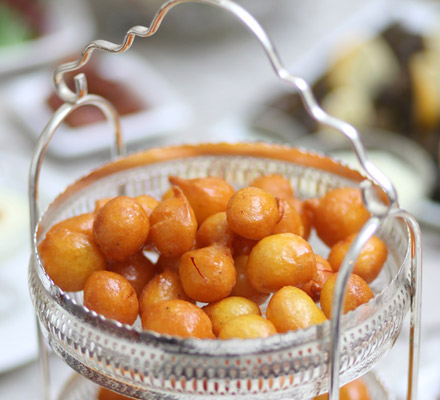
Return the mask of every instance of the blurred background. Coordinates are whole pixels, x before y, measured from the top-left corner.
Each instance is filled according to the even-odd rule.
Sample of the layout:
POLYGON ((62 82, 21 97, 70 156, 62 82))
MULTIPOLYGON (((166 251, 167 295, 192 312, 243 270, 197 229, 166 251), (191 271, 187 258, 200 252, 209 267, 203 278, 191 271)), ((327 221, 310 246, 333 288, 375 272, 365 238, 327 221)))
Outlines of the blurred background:
MULTIPOLYGON (((422 359, 420 381, 420 399, 440 399, 440 318, 437 306, 440 277, 440 182, 439 178, 440 140, 440 5, 439 1, 377 0, 309 0, 240 0, 242 4, 259 20, 270 36, 289 71, 305 78, 312 84, 316 97, 327 111, 352 123, 359 129, 373 161, 389 175, 397 188, 402 206, 415 214, 422 225, 424 251, 422 359)), ((172 10, 155 36, 146 39, 138 38, 128 53, 116 55, 95 52, 84 70, 88 78, 89 92, 101 94, 114 103, 121 115, 124 138, 129 151, 180 143, 262 140, 289 144, 324 152, 356 166, 346 139, 318 127, 304 111, 297 95, 278 80, 256 39, 232 17, 218 9, 198 4, 184 4, 172 10)), ((134 25, 149 25, 162 0, 0 0, 0 399, 34 399, 40 384, 35 363, 37 348, 34 318, 27 287, 27 267, 30 250, 27 193, 28 169, 36 140, 54 111, 61 103, 54 90, 52 75, 56 66, 76 58, 89 41, 99 38, 121 43, 127 30, 134 25)), ((90 170, 108 160, 113 139, 100 114, 91 109, 75 111, 57 132, 49 146, 41 174, 39 200, 43 208, 70 183, 90 170)), ((408 334, 405 328, 394 348, 377 369, 397 399, 405 398, 408 334)), ((52 364, 54 391, 59 390, 71 371, 54 357, 52 364)))

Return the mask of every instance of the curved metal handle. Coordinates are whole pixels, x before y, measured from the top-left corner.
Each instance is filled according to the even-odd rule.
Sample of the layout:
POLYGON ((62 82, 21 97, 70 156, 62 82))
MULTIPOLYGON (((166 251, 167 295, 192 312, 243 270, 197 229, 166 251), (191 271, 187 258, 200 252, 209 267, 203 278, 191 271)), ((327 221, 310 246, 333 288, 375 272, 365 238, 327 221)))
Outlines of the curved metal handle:
MULTIPOLYGON (((85 80, 83 78, 81 84, 81 74, 79 79, 75 80, 77 87, 81 86, 82 94, 73 104, 65 103, 57 109, 45 127, 37 142, 30 166, 29 179, 29 200, 30 214, 31 244, 32 254, 36 254, 36 238, 35 236, 37 224, 39 217, 38 191, 39 177, 43 160, 50 141, 59 126, 69 114, 78 108, 85 105, 93 105, 100 109, 104 114, 107 119, 113 126, 115 137, 115 141, 112 151, 112 159, 116 156, 120 156, 124 153, 124 149, 119 118, 117 111, 110 102, 99 96, 86 94, 88 89, 84 84, 85 80)), ((41 372, 42 384, 42 395, 45 400, 50 400, 51 396, 50 381, 49 355, 47 345, 45 341, 37 317, 36 319, 39 349, 39 367, 41 372)))

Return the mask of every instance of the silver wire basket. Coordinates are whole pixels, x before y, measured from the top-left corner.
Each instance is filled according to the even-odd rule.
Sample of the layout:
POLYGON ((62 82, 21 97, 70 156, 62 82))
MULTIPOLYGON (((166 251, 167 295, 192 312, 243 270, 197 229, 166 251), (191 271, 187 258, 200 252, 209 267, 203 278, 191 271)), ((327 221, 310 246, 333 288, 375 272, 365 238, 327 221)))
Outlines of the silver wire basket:
MULTIPOLYGON (((283 66, 271 42, 256 20, 241 7, 228 0, 198 0, 194 2, 217 6, 233 14, 253 32, 262 45, 277 75, 300 92, 307 110, 320 122, 336 129, 348 137, 364 169, 363 175, 325 156, 285 146, 261 143, 181 145, 175 147, 152 149, 122 158, 123 146, 118 117, 114 109, 105 99, 87 93, 86 77, 82 74, 76 76, 76 92, 70 91, 63 79, 63 73, 77 69, 86 63, 95 48, 118 53, 128 49, 136 36, 150 36, 156 32, 163 18, 171 8, 188 0, 171 0, 160 9, 149 28, 138 26, 129 31, 122 46, 102 41, 91 41, 78 61, 60 66, 55 73, 55 86, 65 102, 54 114, 41 135, 31 164, 30 181, 30 199, 32 250, 29 272, 29 286, 40 329, 40 357, 44 380, 44 399, 51 399, 47 345, 73 369, 91 381, 126 395, 141 399, 305 399, 329 391, 331 400, 339 398, 339 386, 365 374, 391 349, 401 330, 405 316, 411 310, 408 389, 408 399, 415 399, 417 391, 418 347, 420 335, 420 285, 421 251, 420 230, 413 217, 399 208, 393 185, 368 159, 355 129, 344 122, 328 116, 316 103, 307 83, 300 78, 290 75, 283 66), (147 193, 159 197, 169 188, 168 175, 190 178, 210 175, 223 177, 236 188, 246 186, 260 173, 280 173, 289 178, 299 199, 319 197, 335 187, 352 186, 361 188, 365 205, 372 215, 361 230, 349 251, 338 275, 333 306, 335 317, 321 325, 260 339, 203 340, 179 338, 142 330, 139 325, 127 326, 99 315, 82 306, 82 293, 65 293, 46 274, 38 253, 38 244, 54 223, 71 216, 93 211, 96 199, 124 194, 131 196, 147 193), (100 108, 112 124, 115 132, 115 160, 93 171, 70 186, 60 194, 41 216, 38 209, 38 194, 39 173, 49 141, 64 118, 74 110, 86 104, 100 108), (384 269, 373 285, 375 296, 370 302, 345 315, 341 313, 344 289, 356 258, 364 244, 374 234, 382 238, 390 251, 384 269)), ((90 399, 88 380, 78 378, 73 385, 69 382, 59 399, 90 399)), ((384 390, 378 397, 388 398, 384 390)))

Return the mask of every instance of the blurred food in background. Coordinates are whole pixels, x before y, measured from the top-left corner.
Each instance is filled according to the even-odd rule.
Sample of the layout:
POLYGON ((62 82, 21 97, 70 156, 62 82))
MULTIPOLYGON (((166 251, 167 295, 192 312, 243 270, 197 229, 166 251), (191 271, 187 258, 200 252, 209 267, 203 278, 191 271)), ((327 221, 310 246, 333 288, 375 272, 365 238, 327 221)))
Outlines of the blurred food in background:
MULTIPOLYGON (((349 40, 333 49, 333 59, 325 73, 313 82, 312 89, 320 105, 332 115, 343 119, 357 127, 364 139, 368 140, 368 135, 373 131, 377 149, 381 147, 382 137, 377 133, 384 131, 395 133, 417 145, 421 146, 437 164, 437 175, 440 156, 440 31, 433 31, 428 34, 416 32, 399 23, 391 23, 376 35, 364 40, 349 40)), ((254 125, 262 129, 271 129, 284 124, 283 129, 294 127, 319 142, 324 136, 327 142, 329 138, 305 110, 298 95, 289 93, 275 96, 255 119, 254 125)), ((394 145, 390 141, 390 134, 384 135, 383 142, 388 143, 388 147, 400 148, 398 136, 394 138, 394 145)), ((440 182, 437 176, 436 191, 432 196, 440 202, 440 182)), ((333 135, 334 140, 338 140, 337 135, 333 135)))

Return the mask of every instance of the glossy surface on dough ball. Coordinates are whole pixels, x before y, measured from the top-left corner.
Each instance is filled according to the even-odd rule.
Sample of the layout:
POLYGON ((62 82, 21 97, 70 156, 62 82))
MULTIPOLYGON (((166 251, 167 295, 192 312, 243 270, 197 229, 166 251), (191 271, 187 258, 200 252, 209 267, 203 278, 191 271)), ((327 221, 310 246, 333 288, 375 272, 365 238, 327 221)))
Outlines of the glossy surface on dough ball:
POLYGON ((294 196, 294 192, 289 180, 283 176, 278 174, 274 174, 270 175, 264 175, 257 178, 248 186, 256 187, 262 189, 267 192, 272 194, 274 196, 281 198, 290 198, 294 196))
POLYGON ((106 318, 113 319, 122 323, 132 325, 135 321, 138 315, 139 308, 138 299, 135 291, 128 281, 122 276, 116 273, 109 271, 98 271, 90 275, 86 282, 84 289, 84 304, 87 308, 105 316, 106 318))
POLYGON ((46 272, 53 281, 58 286, 63 290, 69 292, 79 291, 83 289, 87 279, 93 271, 103 270, 106 266, 106 261, 104 256, 99 249, 90 236, 79 232, 74 232, 67 229, 58 229, 48 232, 45 238, 38 247, 41 259, 46 272))
POLYGON ((232 230, 239 235, 249 239, 259 240, 271 234, 275 225, 279 219, 279 215, 278 206, 274 196, 261 189, 253 187, 247 187, 237 191, 231 198, 228 204, 226 212, 228 223, 232 230))
POLYGON ((146 284, 152 279, 156 272, 156 266, 147 258, 146 258, 142 252, 139 252, 124 261, 119 262, 115 261, 110 262, 107 269, 110 271, 115 272, 126 278, 135 290, 138 297, 146 284))
POLYGON ((134 200, 140 204, 143 208, 148 218, 150 216, 152 212, 159 203, 160 202, 153 197, 154 196, 146 195, 139 195, 134 198, 134 200))
POLYGON ((233 187, 222 178, 213 177, 209 177, 190 179, 185 179, 171 175, 169 178, 170 183, 179 187, 182 189, 193 209, 199 225, 203 223, 209 216, 225 210, 229 200, 234 192, 233 187))
POLYGON ((282 333, 293 330, 303 329, 316 324, 320 324, 326 321, 325 315, 305 292, 298 288, 291 286, 285 286, 274 294, 269 302, 266 313, 267 317, 274 325, 278 332, 282 333))
MULTIPOLYGON (((343 308, 343 312, 346 313, 355 309, 362 304, 366 303, 374 297, 374 294, 368 285, 362 278, 355 274, 351 274, 348 280, 346 290, 345 300, 343 308)), ((332 315, 332 304, 335 285, 337 277, 336 273, 327 279, 321 291, 320 301, 322 310, 329 319, 332 315)))
POLYGON ((139 307, 141 315, 150 308, 153 304, 164 301, 177 299, 189 301, 191 300, 184 292, 178 273, 170 269, 166 269, 154 277, 143 289, 139 298, 139 307))
POLYGON ((138 252, 144 244, 149 234, 150 224, 148 218, 143 209, 136 201, 126 196, 118 196, 104 204, 97 212, 95 218, 93 226, 93 233, 95 241, 105 256, 110 260, 123 261, 138 252))
POLYGON ((330 246, 352 234, 358 232, 369 218, 370 215, 363 203, 360 189, 354 188, 339 188, 327 192, 317 203, 311 202, 308 203, 312 214, 312 222, 320 239, 326 244, 330 246))
POLYGON ((197 223, 195 215, 189 203, 181 189, 173 186, 174 196, 163 201, 155 208, 150 216, 151 228, 150 238, 160 253, 167 257, 178 257, 193 247, 197 230, 197 223))
POLYGON ((312 226, 311 214, 309 210, 305 206, 304 202, 296 198, 289 198, 285 200, 289 203, 289 205, 292 207, 296 210, 301 219, 303 226, 304 231, 302 237, 307 240, 309 237, 311 232, 312 226))
POLYGON ((189 302, 182 300, 170 300, 158 303, 151 306, 148 312, 144 312, 141 317, 143 330, 151 330, 163 334, 182 337, 209 338, 214 338, 211 321, 207 315, 197 306, 189 302))
POLYGON ((222 246, 214 244, 210 246, 185 253, 181 258, 179 266, 179 273, 185 293, 192 299, 197 301, 211 303, 222 299, 228 296, 236 282, 236 273, 233 259, 228 249, 222 246))
MULTIPOLYGON (((357 259, 356 259, 354 268, 352 272, 364 279, 367 283, 371 283, 379 274, 387 258, 388 252, 386 245, 381 239, 376 236, 372 236, 363 247, 357 259)), ((353 234, 332 246, 328 258, 328 260, 332 268, 335 272, 339 271, 341 264, 351 245, 356 237, 356 234, 353 234)))
POLYGON ((203 307, 203 311, 208 315, 211 320, 214 334, 217 336, 222 328, 228 321, 241 315, 253 314, 257 315, 261 315, 261 312, 258 306, 250 300, 243 297, 231 296, 203 307))
POLYGON ((252 250, 249 256, 247 267, 247 273, 249 280, 254 288, 261 292, 268 293, 278 290, 287 285, 296 286, 300 286, 305 284, 313 278, 316 272, 316 260, 310 244, 299 236, 289 233, 283 233, 269 236, 261 240, 252 250))
POLYGON ((218 335, 219 339, 233 339, 231 338, 247 339, 267 337, 276 334, 277 330, 271 322, 259 315, 251 314, 243 315, 230 320, 223 326, 218 335))
POLYGON ((229 295, 234 296, 244 297, 251 300, 255 303, 259 305, 265 302, 270 294, 266 293, 263 293, 255 289, 250 282, 247 275, 247 267, 248 255, 240 255, 234 258, 234 263, 237 275, 236 278, 236 283, 229 295))

